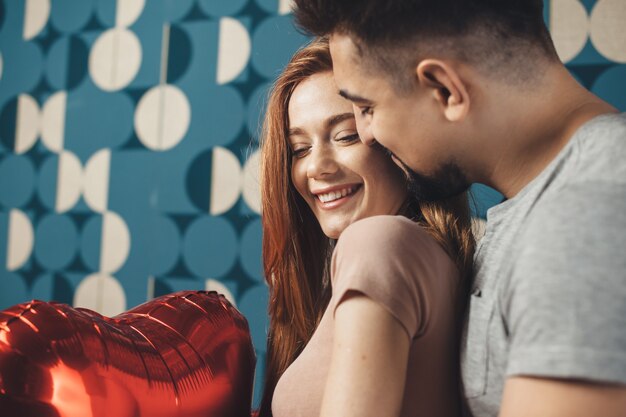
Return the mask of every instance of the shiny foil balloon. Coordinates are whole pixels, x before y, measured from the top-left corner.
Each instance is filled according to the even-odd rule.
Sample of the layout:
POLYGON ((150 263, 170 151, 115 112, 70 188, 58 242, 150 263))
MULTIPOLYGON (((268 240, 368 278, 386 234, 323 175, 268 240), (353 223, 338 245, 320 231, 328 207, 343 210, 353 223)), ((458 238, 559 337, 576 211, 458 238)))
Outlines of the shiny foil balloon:
POLYGON ((186 291, 160 297, 112 318, 105 317, 87 309, 73 308, 65 304, 36 301, 17 305, 0 312, 0 416, 5 417, 155 417, 194 416, 211 417, 250 416, 251 399, 255 358, 247 321, 224 297, 214 292, 186 291))

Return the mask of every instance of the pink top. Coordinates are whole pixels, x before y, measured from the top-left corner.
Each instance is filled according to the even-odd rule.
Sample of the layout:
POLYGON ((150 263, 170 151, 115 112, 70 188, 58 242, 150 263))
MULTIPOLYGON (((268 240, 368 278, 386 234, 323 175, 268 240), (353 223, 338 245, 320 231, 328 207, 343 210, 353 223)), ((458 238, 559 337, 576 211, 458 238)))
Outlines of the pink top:
POLYGON ((459 274, 455 264, 433 237, 416 223, 402 216, 375 216, 351 224, 342 234, 333 253, 331 273, 333 295, 318 327, 304 350, 279 379, 273 396, 272 409, 274 417, 317 417, 320 413, 324 390, 331 360, 335 309, 348 290, 356 290, 385 307, 402 325, 411 341, 401 416, 420 416, 439 417, 458 416, 460 412, 457 343, 457 325, 456 308, 459 274))

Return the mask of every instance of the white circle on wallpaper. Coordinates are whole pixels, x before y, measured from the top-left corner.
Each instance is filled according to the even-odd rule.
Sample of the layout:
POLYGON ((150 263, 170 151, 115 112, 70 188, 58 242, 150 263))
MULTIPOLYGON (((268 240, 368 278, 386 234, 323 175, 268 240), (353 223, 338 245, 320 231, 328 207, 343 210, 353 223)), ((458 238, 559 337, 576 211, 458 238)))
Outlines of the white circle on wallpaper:
POLYGON ((217 146, 213 149, 212 170, 211 177, 210 214, 215 215, 222 214, 231 209, 239 198, 241 187, 241 170, 239 160, 232 152, 225 148, 217 146))
POLYGON ((87 205, 96 212, 103 213, 107 210, 108 202, 111 156, 111 150, 107 148, 98 151, 86 162, 84 169, 83 192, 83 197, 87 205))
POLYGON ((41 136, 43 144, 51 151, 55 153, 62 152, 64 145, 64 140, 65 124, 67 104, 67 91, 58 91, 50 96, 43 105, 42 112, 42 117, 41 136))
POLYGON ((225 296, 225 297, 235 308, 237 305, 234 297, 230 290, 224 284, 219 281, 212 279, 207 279, 205 282, 205 291, 215 291, 225 296))
POLYGON ((294 4, 293 0, 279 0, 278 3, 278 12, 281 16, 282 15, 288 14, 292 12, 294 5, 294 4))
POLYGON ((15 153, 21 154, 30 150, 36 141, 39 134, 40 113, 38 104, 33 97, 27 94, 20 94, 18 98, 16 127, 15 132, 15 153))
POLYGON ((131 244, 131 237, 129 229, 123 218, 115 212, 109 211, 103 214, 102 229, 101 254, 100 261, 100 271, 108 273, 113 273, 120 269, 126 261, 130 252, 131 244))
POLYGON ((116 15, 115 22, 116 26, 121 27, 127 27, 133 24, 139 17, 143 11, 145 6, 145 0, 117 0, 116 7, 116 15))
POLYGON ((142 52, 141 45, 136 35, 132 32, 124 28, 119 27, 105 31, 95 42, 91 50, 89 57, 89 72, 92 79, 99 88, 105 91, 117 91, 127 86, 135 77, 140 67, 142 58, 142 52))
POLYGON ((24 40, 29 40, 37 36, 46 25, 50 16, 51 5, 49 0, 26 0, 25 4, 24 13, 23 36, 24 40))
POLYGON ((7 271, 13 271, 22 267, 29 258, 32 252, 34 244, 34 232, 32 224, 30 220, 25 213, 17 209, 12 209, 9 213, 8 248, 7 249, 7 271))
POLYGON ((73 306, 90 309, 103 315, 111 317, 121 313, 126 310, 126 298, 124 290, 120 283, 113 277, 105 273, 94 273, 84 278, 79 284, 76 289, 73 300, 73 306))
POLYGON ((261 209, 260 182, 260 150, 256 150, 246 161, 243 171, 243 187, 242 192, 244 200, 250 209, 251 209, 260 215, 261 209))
POLYGON ((592 11, 590 20, 591 24, 590 30, 592 43, 600 54, 610 60, 622 63, 626 63, 626 1, 622 0, 598 0, 592 11))
POLYGON ((220 30, 218 51, 217 84, 225 84, 233 80, 241 73, 248 63, 251 51, 251 42, 249 34, 247 30, 240 21, 229 17, 220 19, 220 30))
POLYGON ((173 85, 162 84, 148 90, 140 100, 135 111, 134 120, 135 129, 139 139, 147 148, 157 151, 162 151, 170 149, 177 145, 185 136, 191 120, 191 107, 187 98, 183 91, 173 85))
POLYGON ((576 57, 581 51, 587 42, 588 34, 589 22, 587 13, 583 5, 577 0, 552 0, 550 3, 550 31, 558 54, 561 61, 565 63, 576 57))
POLYGON ((59 157, 57 179, 58 184, 55 205, 55 209, 57 213, 63 213, 71 209, 77 204, 82 193, 82 180, 83 174, 81 162, 77 156, 71 151, 64 150, 59 153, 59 157))

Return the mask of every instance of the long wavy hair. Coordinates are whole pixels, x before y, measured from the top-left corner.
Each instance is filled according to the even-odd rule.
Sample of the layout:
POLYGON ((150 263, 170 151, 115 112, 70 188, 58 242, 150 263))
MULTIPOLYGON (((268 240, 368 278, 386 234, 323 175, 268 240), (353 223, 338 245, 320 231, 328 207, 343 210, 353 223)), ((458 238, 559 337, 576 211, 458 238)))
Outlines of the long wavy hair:
MULTIPOLYGON (((274 84, 270 94, 262 130, 261 155, 262 246, 264 272, 269 289, 269 309, 270 323, 268 336, 264 391, 258 417, 271 417, 271 403, 274 389, 279 378, 305 347, 319 323, 330 299, 329 267, 334 241, 324 235, 318 221, 291 181, 291 152, 288 142, 289 121, 288 116, 288 105, 293 92, 300 83, 315 74, 332 71, 332 64, 327 38, 315 39, 296 53, 274 84)), ((411 202, 405 206, 404 214, 423 225, 444 248, 456 264, 461 274, 459 308, 464 309, 464 300, 470 284, 474 246, 467 196, 464 194, 447 200, 435 203, 411 202)))

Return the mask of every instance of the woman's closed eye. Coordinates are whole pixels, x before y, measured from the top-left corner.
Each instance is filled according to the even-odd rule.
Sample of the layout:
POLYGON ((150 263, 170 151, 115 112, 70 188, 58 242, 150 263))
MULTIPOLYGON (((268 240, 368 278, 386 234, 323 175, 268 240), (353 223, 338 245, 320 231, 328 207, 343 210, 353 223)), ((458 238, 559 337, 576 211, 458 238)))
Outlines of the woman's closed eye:
POLYGON ((353 133, 351 134, 341 134, 336 136, 334 140, 338 142, 345 143, 352 143, 360 140, 358 133, 353 133))
POLYGON ((310 146, 305 146, 299 145, 301 146, 296 146, 292 147, 291 152, 291 153, 294 158, 301 158, 305 156, 309 151, 310 150, 310 146))

